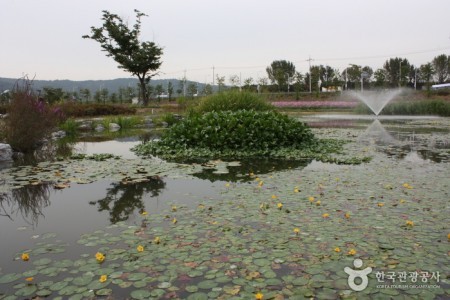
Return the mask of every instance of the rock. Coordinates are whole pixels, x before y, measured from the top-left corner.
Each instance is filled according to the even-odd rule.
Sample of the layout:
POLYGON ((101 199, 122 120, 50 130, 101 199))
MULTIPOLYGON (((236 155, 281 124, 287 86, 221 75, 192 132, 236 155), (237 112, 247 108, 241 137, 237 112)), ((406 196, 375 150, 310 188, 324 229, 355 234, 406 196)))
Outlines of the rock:
POLYGON ((109 131, 113 132, 117 131, 121 129, 120 125, 119 125, 116 123, 109 123, 109 131))
POLYGON ((52 137, 53 139, 57 139, 64 138, 66 136, 66 132, 62 130, 55 132, 52 133, 52 137))
POLYGON ((95 128, 96 133, 97 132, 101 132, 105 130, 105 128, 102 124, 98 124, 95 128))
POLYGON ((13 151, 10 145, 8 144, 6 144, 0 143, 0 161, 8 161, 12 160, 13 152, 13 151))
POLYGON ((87 122, 85 122, 78 126, 78 130, 83 131, 90 131, 92 128, 92 124, 87 122))

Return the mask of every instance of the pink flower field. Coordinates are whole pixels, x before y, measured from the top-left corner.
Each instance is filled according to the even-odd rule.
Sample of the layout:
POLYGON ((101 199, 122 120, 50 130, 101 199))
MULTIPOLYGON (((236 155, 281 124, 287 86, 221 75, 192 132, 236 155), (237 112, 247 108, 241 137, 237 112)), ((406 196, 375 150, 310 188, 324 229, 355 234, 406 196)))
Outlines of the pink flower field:
POLYGON ((277 102, 272 102, 272 105, 279 108, 353 108, 357 106, 359 102, 355 101, 275 101, 277 102))

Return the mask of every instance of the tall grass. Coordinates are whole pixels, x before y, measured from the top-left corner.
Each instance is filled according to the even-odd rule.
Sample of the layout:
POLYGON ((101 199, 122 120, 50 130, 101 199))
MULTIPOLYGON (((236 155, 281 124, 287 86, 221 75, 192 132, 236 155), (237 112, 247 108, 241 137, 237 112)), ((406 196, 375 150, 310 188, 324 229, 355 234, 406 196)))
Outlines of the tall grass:
POLYGON ((73 118, 69 118, 63 123, 59 125, 59 128, 64 131, 65 131, 67 135, 76 135, 77 131, 77 129, 79 125, 73 118))
POLYGON ((122 129, 129 129, 134 127, 137 125, 142 123, 142 118, 134 116, 129 116, 125 117, 123 116, 119 116, 117 117, 112 117, 104 118, 101 122, 102 125, 106 128, 108 128, 110 123, 114 123, 118 124, 121 128, 122 129))
MULTIPOLYGON (((432 99, 428 100, 422 100, 404 101, 400 101, 392 102, 385 106, 381 112, 381 115, 431 115, 446 116, 450 116, 450 101, 443 100, 437 99, 432 99)), ((358 113, 362 113, 366 114, 371 113, 370 109, 363 104, 361 104, 354 110, 358 113)))
POLYGON ((269 103, 261 98, 255 93, 234 91, 227 91, 208 96, 201 100, 199 104, 195 109, 196 112, 201 114, 203 113, 215 111, 217 112, 222 111, 235 111, 242 110, 265 111, 271 111, 275 108, 269 103))

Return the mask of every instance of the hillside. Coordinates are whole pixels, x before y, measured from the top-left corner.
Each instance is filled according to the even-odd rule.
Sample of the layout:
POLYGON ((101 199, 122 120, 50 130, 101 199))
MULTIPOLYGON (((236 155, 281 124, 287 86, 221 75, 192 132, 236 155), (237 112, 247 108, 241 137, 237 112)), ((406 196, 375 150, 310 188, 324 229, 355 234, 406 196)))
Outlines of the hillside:
MULTIPOLYGON (((40 91, 43 87, 60 88, 65 91, 73 92, 82 89, 89 89, 93 93, 100 89, 107 89, 110 93, 117 92, 122 87, 137 87, 138 83, 138 80, 134 78, 117 78, 119 79, 105 80, 89 80, 83 81, 61 80, 33 80, 33 88, 40 91)), ((169 82, 172 82, 175 91, 180 85, 180 80, 176 79, 156 79, 151 81, 149 85, 154 86, 161 84, 166 89, 169 82)), ((6 90, 12 90, 18 79, 0 77, 0 93, 6 90)), ((187 85, 193 83, 197 85, 200 90, 204 88, 204 84, 195 82, 187 81, 187 85)))

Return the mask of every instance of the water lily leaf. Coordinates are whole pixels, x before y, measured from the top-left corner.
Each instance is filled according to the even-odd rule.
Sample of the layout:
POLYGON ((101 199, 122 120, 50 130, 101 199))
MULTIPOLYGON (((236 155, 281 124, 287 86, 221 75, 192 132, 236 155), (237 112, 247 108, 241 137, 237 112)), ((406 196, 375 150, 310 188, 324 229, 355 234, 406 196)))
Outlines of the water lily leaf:
POLYGON ((145 273, 133 273, 128 276, 128 280, 135 281, 141 280, 147 277, 148 275, 145 273))
POLYGON ((51 290, 45 289, 40 289, 42 290, 38 290, 36 293, 37 296, 44 297, 50 296, 53 292, 51 290))
POLYGON ((130 296, 134 299, 142 300, 147 299, 149 299, 151 294, 150 291, 144 290, 135 290, 131 292, 130 296))
POLYGON ((107 296, 112 294, 112 290, 110 289, 100 289, 99 291, 98 289, 95 293, 96 295, 101 296, 107 296))
POLYGON ((7 274, 0 277, 0 284, 9 283, 13 282, 21 278, 22 276, 21 274, 13 273, 9 274, 7 274))
POLYGON ((93 276, 81 276, 73 279, 72 283, 75 285, 79 286, 83 286, 87 285, 92 282, 93 278, 93 276))
POLYGON ((68 286, 69 282, 65 281, 63 281, 55 283, 48 288, 52 291, 58 291, 62 289, 67 286, 68 286))
POLYGON ((53 261, 49 258, 43 258, 33 261, 33 264, 37 266, 41 266, 49 264, 49 263, 53 261))
POLYGON ((187 297, 187 300, 207 300, 209 299, 207 294, 199 292, 192 294, 187 297))
POLYGON ((26 285, 26 286, 16 291, 15 294, 17 296, 29 296, 33 294, 37 291, 37 286, 35 285, 26 285))
POLYGON ((201 289, 211 289, 217 286, 218 285, 217 282, 216 282, 212 280, 204 280, 206 281, 199 282, 197 286, 201 289))

